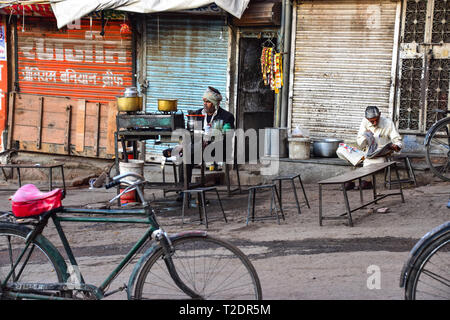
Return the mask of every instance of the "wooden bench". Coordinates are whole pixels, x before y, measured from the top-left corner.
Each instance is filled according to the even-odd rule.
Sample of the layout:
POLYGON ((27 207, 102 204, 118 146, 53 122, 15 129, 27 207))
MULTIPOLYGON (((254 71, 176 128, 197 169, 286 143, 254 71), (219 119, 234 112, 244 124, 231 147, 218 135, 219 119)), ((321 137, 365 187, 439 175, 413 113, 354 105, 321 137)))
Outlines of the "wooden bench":
MULTIPOLYGON (((22 185, 20 169, 29 168, 48 169, 48 191, 51 191, 53 188, 53 177, 52 173, 53 169, 60 168, 61 172, 62 180, 62 186, 64 194, 66 194, 66 188, 65 184, 63 164, 48 165, 40 164, 0 164, 1 169, 6 181, 7 181, 7 177, 4 168, 11 168, 12 170, 17 169, 17 176, 19 187, 23 186, 22 185)), ((9 190, 16 190, 14 189, 6 189, 9 190)))
POLYGON ((401 182, 399 178, 398 169, 394 160, 389 162, 375 164, 360 168, 335 177, 324 180, 318 182, 319 186, 319 225, 322 226, 322 220, 329 219, 348 219, 349 226, 353 226, 353 223, 351 213, 378 201, 388 196, 396 195, 400 195, 403 203, 404 203, 404 199, 401 182), (322 211, 322 187, 325 185, 335 185, 339 183, 342 187, 346 209, 346 212, 338 216, 328 216, 324 217, 322 211), (391 167, 393 167, 396 173, 397 179, 400 181, 399 186, 399 190, 387 191, 383 194, 377 194, 376 187, 376 180, 375 175, 391 167), (359 186, 360 200, 362 205, 354 209, 350 208, 347 192, 345 185, 347 183, 359 179, 359 186), (364 203, 363 194, 361 187, 361 179, 368 176, 372 176, 373 194, 373 200, 366 203, 364 203))

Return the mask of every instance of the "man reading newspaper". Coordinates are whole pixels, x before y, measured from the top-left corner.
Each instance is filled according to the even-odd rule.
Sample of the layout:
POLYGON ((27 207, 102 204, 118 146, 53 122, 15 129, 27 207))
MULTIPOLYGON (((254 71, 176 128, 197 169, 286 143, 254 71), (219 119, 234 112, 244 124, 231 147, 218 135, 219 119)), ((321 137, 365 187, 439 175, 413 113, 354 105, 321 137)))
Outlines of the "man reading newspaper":
MULTIPOLYGON (((381 113, 376 106, 368 106, 365 111, 365 118, 363 118, 357 135, 357 143, 360 148, 366 152, 366 156, 362 166, 378 163, 382 163, 387 161, 387 157, 393 152, 399 152, 402 147, 402 138, 391 119, 381 116, 381 113)), ((364 180, 360 182, 363 189, 368 189, 372 188, 372 183, 364 180)), ((354 183, 353 186, 349 185, 345 187, 351 190, 354 186, 354 183)))

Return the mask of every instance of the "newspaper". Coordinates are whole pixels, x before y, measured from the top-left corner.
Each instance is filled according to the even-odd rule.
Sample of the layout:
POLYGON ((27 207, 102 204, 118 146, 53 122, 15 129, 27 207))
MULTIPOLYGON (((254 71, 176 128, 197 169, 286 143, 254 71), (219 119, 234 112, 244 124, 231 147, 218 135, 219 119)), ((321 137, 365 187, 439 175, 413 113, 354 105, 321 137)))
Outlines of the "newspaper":
POLYGON ((372 158, 389 156, 393 151, 392 148, 393 143, 389 143, 384 146, 384 147, 376 149, 375 151, 369 154, 369 152, 366 156, 367 159, 372 159, 372 158))
POLYGON ((389 143, 382 147, 383 148, 378 148, 378 146, 377 142, 376 142, 372 132, 365 132, 364 134, 367 140, 368 146, 368 150, 366 154, 365 158, 370 159, 380 157, 384 157, 390 155, 392 152, 392 143, 389 143))

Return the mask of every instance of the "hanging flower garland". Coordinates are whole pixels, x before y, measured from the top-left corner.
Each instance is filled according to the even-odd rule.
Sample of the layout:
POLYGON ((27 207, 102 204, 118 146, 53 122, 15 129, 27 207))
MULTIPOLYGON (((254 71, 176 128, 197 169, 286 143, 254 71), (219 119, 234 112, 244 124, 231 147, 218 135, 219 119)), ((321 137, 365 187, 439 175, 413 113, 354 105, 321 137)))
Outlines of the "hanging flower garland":
POLYGON ((131 32, 131 28, 128 22, 126 21, 125 21, 121 24, 120 25, 120 32, 121 36, 123 34, 130 34, 131 32))
POLYGON ((274 93, 279 93, 279 89, 283 86, 282 67, 282 53, 277 53, 275 49, 271 47, 263 47, 261 57, 261 70, 263 78, 264 85, 270 85, 270 88, 276 92, 274 93))

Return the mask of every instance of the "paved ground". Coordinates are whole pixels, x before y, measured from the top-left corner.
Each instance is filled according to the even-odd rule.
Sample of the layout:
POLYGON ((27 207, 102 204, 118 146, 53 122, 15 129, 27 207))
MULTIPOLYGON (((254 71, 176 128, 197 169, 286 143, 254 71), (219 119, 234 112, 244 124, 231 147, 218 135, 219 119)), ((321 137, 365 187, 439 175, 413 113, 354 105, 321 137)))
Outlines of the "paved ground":
MULTIPOLYGON (((210 219, 219 218, 210 224, 209 233, 231 241, 248 254, 259 274, 265 299, 288 299, 292 300, 309 299, 369 300, 374 299, 403 299, 402 289, 398 286, 400 271, 409 251, 420 237, 432 228, 448 220, 450 212, 446 207, 450 194, 450 183, 430 178, 431 183, 421 184, 415 188, 404 189, 406 203, 401 203, 399 196, 386 198, 377 204, 353 213, 355 227, 348 227, 344 221, 324 221, 323 227, 318 224, 318 184, 305 185, 311 208, 302 203, 302 213, 298 215, 292 191, 286 186, 283 191, 283 204, 285 211, 285 220, 278 225, 275 220, 255 221, 246 226, 247 193, 237 194, 229 197, 223 192, 222 197, 229 223, 222 221, 215 198, 211 196, 208 210, 210 219), (371 281, 375 273, 381 277, 375 285, 371 281), (388 208, 388 213, 377 213, 378 208, 388 208)), ((142 226, 71 223, 65 223, 65 227, 70 241, 74 248, 86 280, 98 285, 112 268, 106 261, 119 261, 122 256, 138 238, 143 230, 142 226)), ((146 197, 153 201, 161 223, 169 233, 190 229, 204 229, 203 225, 181 225, 180 206, 172 195, 164 199, 160 190, 146 190, 146 197)), ((64 201, 64 206, 99 207, 115 194, 115 190, 93 189, 84 188, 69 188, 67 197, 64 201)), ((338 188, 328 188, 323 210, 329 215, 335 215, 343 212, 344 208, 342 193, 338 188)), ((257 195, 257 216, 269 213, 270 196, 268 192, 257 195)), ((127 267, 110 288, 114 289, 126 283, 132 267, 127 267)), ((3 208, 11 208, 7 197, 14 192, 0 190, 0 203, 3 208)), ((52 224, 44 234, 59 246, 52 224)), ((350 202, 359 203, 359 191, 350 191, 350 202)), ((108 299, 125 299, 124 292, 113 295, 108 299)), ((195 218, 198 213, 194 209, 187 214, 195 218)), ((365 191, 368 199, 371 191, 365 191)))

